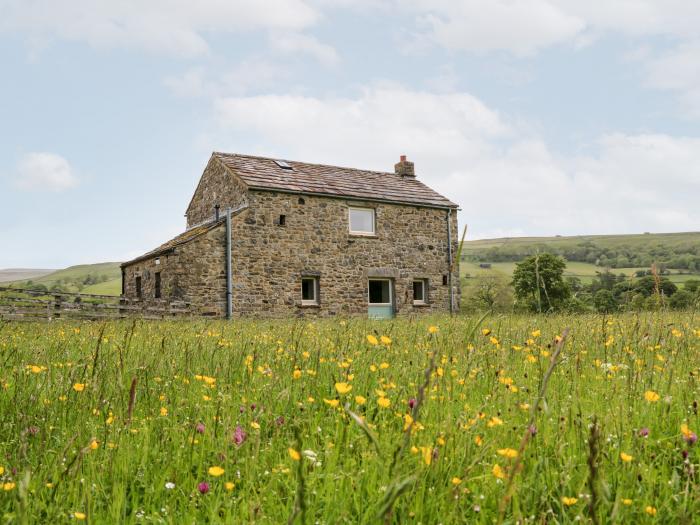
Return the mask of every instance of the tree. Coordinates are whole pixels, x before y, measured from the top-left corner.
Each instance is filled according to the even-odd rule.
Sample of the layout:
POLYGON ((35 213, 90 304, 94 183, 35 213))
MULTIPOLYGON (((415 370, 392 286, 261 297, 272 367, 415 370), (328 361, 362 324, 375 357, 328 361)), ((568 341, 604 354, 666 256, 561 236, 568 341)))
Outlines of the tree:
POLYGON ((689 291, 685 290, 679 290, 670 297, 669 304, 671 308, 681 310, 690 308, 694 306, 696 300, 696 296, 689 291))
POLYGON ((610 313, 617 310, 617 303, 613 294, 610 290, 605 289, 601 289, 596 292, 594 296, 594 303, 596 310, 601 313, 610 313))
POLYGON ((559 309, 570 296, 570 291, 564 281, 563 274, 566 264, 562 258, 552 254, 546 253, 531 256, 516 265, 513 275, 513 285, 516 297, 520 302, 533 311, 547 311, 559 309))
POLYGON ((465 298, 468 307, 478 310, 488 309, 491 310, 505 310, 512 307, 513 303, 512 292, 506 277, 499 274, 480 277, 476 277, 474 286, 470 286, 470 291, 465 298))

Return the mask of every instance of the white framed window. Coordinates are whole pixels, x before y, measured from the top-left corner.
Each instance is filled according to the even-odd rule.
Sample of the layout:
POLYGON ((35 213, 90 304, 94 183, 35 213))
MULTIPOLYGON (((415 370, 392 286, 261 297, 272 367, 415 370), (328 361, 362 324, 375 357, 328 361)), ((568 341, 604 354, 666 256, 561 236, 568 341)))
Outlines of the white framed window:
POLYGON ((368 302, 370 305, 387 306, 392 305, 393 300, 392 293, 391 279, 369 279, 368 286, 368 302))
POLYGON ((413 304, 428 304, 428 285, 426 279, 414 279, 413 282, 413 304))
POLYGON ((372 208, 349 207, 349 231, 351 234, 362 235, 375 235, 375 210, 372 208))
POLYGON ((318 277, 302 277, 302 305, 319 305, 319 281, 318 277))

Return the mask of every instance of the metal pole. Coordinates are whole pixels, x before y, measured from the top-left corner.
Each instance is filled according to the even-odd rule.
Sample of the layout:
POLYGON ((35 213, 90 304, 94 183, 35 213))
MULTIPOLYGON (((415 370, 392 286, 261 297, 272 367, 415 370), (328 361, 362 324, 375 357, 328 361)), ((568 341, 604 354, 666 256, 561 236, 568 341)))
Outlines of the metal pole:
POLYGON ((448 251, 448 278, 450 306, 450 314, 454 314, 454 294, 452 277, 453 271, 452 248, 451 219, 452 209, 449 209, 447 213, 447 229, 448 251))
POLYGON ((226 319, 232 319, 232 275, 231 252, 232 231, 231 224, 231 209, 229 206, 226 211, 226 284, 227 288, 226 293, 226 319))

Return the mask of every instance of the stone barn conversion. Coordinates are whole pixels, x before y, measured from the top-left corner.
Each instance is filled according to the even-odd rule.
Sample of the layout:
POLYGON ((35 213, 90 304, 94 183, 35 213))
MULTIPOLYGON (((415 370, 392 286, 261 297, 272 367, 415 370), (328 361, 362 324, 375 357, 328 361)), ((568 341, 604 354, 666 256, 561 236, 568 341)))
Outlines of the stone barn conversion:
POLYGON ((210 158, 187 209, 185 232, 146 254, 122 264, 122 296, 145 305, 184 304, 198 314, 218 317, 235 316, 302 316, 363 315, 380 318, 421 313, 456 311, 460 300, 458 265, 453 263, 458 244, 457 205, 416 180, 413 163, 402 156, 392 172, 380 172, 217 152, 210 158))

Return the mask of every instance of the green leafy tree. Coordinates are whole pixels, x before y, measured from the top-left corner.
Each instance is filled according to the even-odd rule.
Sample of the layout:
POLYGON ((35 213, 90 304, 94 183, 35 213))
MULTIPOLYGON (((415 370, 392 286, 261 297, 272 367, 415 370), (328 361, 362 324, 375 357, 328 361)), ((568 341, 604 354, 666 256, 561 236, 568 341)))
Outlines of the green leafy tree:
POLYGON ((516 297, 521 304, 534 311, 553 311, 561 308, 571 294, 570 290, 564 281, 563 274, 566 264, 561 257, 547 253, 530 256, 516 265, 513 275, 513 285, 516 297))
POLYGON ((594 298, 594 305, 597 312, 604 313, 610 313, 616 311, 618 307, 617 303, 613 294, 610 290, 604 289, 600 289, 595 293, 594 298))

